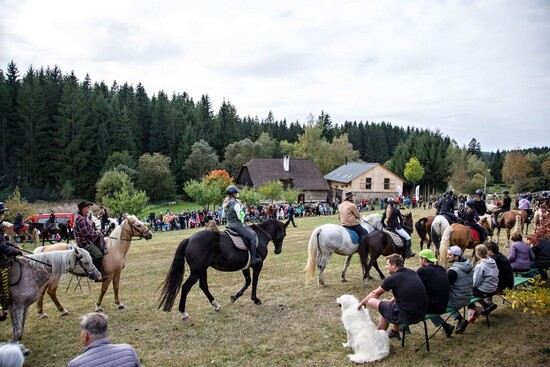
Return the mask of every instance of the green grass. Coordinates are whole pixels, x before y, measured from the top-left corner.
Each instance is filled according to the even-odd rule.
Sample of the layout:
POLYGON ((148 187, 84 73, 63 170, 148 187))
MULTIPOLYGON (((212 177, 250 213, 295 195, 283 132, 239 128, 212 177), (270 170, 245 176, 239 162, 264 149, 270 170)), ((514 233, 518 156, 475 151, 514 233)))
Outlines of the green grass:
MULTIPOLYGON (((227 273, 210 270, 208 279, 211 291, 223 308, 220 312, 214 312, 199 287, 195 286, 188 296, 187 309, 192 319, 182 322, 176 308, 169 314, 156 309, 157 290, 164 278, 179 242, 197 230, 156 233, 151 241, 134 241, 128 254, 126 268, 123 273, 120 295, 127 308, 119 311, 114 304, 112 286, 104 299, 105 311, 110 317, 110 336, 115 343, 131 343, 138 352, 144 366, 274 366, 354 366, 347 357, 348 351, 340 345, 347 339, 335 299, 342 294, 351 294, 361 298, 381 283, 376 275, 366 288, 361 282, 361 269, 358 257, 354 257, 348 272, 348 283, 339 282, 340 274, 345 258, 337 255, 332 256, 325 272, 328 287, 320 287, 314 282, 305 286, 303 269, 307 259, 307 243, 312 230, 318 225, 337 222, 337 217, 297 219, 298 228, 289 227, 282 254, 274 256, 272 244, 260 278, 258 296, 264 304, 257 306, 250 301, 250 289, 233 305, 228 299, 244 284, 241 272, 227 273)), ((454 335, 448 340, 441 331, 430 341, 431 351, 415 350, 424 340, 421 325, 414 325, 404 350, 399 341, 391 340, 391 354, 375 366, 519 366, 547 366, 548 354, 547 339, 550 329, 547 319, 526 314, 500 303, 491 316, 491 329, 481 322, 469 326, 464 335, 454 335)), ((79 316, 92 311, 99 292, 100 285, 84 283, 82 289, 74 290, 74 280, 66 295, 65 290, 70 279, 67 275, 58 289, 60 300, 71 313, 68 317, 60 317, 48 297, 44 308, 51 318, 43 320, 37 318, 35 304, 29 310, 23 341, 32 352, 25 366, 63 366, 82 350, 79 340, 79 316)), ((11 325, 6 322, 0 325, 0 340, 7 340, 11 335, 11 325)), ((432 212, 414 210, 414 221, 432 212)), ((416 268, 419 262, 415 259, 407 261, 406 266, 416 268)), ((418 252, 418 237, 413 237, 414 249, 418 252)), ((432 333, 435 329, 430 323, 429 328, 432 333)), ((371 312, 374 321, 378 314, 371 312)))

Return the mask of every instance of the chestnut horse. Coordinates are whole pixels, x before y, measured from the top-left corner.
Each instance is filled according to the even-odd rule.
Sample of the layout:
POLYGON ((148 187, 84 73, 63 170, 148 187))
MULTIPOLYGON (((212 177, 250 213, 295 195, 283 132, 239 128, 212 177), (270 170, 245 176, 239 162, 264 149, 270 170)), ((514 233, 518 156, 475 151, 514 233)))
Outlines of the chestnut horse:
MULTIPOLYGON (((439 257, 440 262, 446 264, 447 262, 447 255, 448 249, 452 246, 459 246, 464 251, 467 249, 475 249, 476 245, 480 244, 479 236, 474 237, 472 233, 473 229, 470 227, 462 224, 454 223, 449 226, 443 233, 441 241, 439 257)), ((486 220, 479 223, 489 232, 490 230, 489 226, 490 220, 486 220)))
POLYGON ((22 238, 22 244, 25 245, 28 237, 34 241, 35 247, 39 240, 39 231, 35 228, 33 228, 32 224, 27 224, 22 228, 16 231, 13 224, 5 221, 1 223, 5 234, 9 236, 9 241, 15 243, 17 237, 22 238))
MULTIPOLYGON (((510 236, 511 230, 516 225, 516 221, 520 220, 518 224, 519 231, 521 234, 523 225, 527 221, 528 213, 524 210, 512 210, 503 213, 497 221, 497 244, 499 241, 500 235, 500 231, 502 228, 506 228, 507 246, 510 242, 510 236)), ((528 222, 525 233, 527 235, 528 222)))

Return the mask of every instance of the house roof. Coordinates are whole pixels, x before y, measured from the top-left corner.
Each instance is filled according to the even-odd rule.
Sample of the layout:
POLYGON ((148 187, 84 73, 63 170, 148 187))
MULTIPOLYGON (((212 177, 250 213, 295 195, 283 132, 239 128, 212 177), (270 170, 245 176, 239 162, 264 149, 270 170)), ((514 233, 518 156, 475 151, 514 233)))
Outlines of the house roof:
POLYGON ((357 177, 363 174, 373 168, 379 165, 379 163, 353 162, 349 162, 337 168, 323 177, 329 181, 336 181, 344 183, 349 183, 357 177))
POLYGON ((283 166, 283 158, 275 159, 254 158, 242 166, 236 181, 237 184, 247 184, 246 179, 247 173, 253 186, 257 187, 269 182, 292 180, 293 186, 302 190, 316 190, 325 191, 329 190, 328 184, 324 178, 319 167, 309 160, 305 159, 289 159, 289 169, 286 173, 283 166))

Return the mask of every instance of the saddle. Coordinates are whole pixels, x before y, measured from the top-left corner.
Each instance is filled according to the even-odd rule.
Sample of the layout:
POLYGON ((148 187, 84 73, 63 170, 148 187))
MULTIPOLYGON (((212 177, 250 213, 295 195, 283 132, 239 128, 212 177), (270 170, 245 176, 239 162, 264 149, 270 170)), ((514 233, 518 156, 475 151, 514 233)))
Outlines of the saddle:
POLYGON ((400 248, 404 246, 405 245, 405 241, 403 239, 399 234, 392 230, 387 228, 384 228, 383 231, 384 233, 388 234, 391 238, 395 246, 400 248))
MULTIPOLYGON (((225 233, 229 236, 234 246, 240 250, 249 251, 249 250, 245 243, 243 238, 239 233, 228 228, 226 228, 224 232, 225 233)), ((256 249, 258 246, 258 240, 256 240, 256 245, 255 243, 256 249)))
POLYGON ((470 232, 470 236, 472 241, 475 241, 480 242, 480 236, 478 231, 472 227, 468 225, 467 226, 470 232))

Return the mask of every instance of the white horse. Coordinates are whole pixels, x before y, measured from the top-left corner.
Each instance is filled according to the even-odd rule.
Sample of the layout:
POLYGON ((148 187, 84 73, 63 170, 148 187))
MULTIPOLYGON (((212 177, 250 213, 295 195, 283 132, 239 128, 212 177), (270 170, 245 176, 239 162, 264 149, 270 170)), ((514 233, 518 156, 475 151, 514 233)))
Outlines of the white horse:
POLYGON ((436 257, 439 252, 442 236, 445 231, 450 225, 448 219, 443 215, 435 215, 430 231, 431 240, 435 247, 436 251, 436 257))
MULTIPOLYGON (((324 277, 324 270, 330 258, 333 253, 347 257, 341 275, 341 281, 346 283, 346 272, 352 257, 358 250, 358 245, 353 243, 349 233, 343 226, 332 224, 326 224, 315 228, 310 237, 308 248, 308 258, 306 266, 304 270, 306 274, 306 284, 314 277, 316 268, 319 268, 319 285, 327 286, 324 277)), ((375 230, 382 230, 382 225, 380 215, 376 213, 361 218, 361 226, 370 233, 375 230)))

